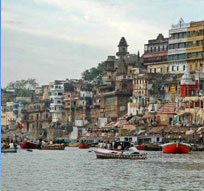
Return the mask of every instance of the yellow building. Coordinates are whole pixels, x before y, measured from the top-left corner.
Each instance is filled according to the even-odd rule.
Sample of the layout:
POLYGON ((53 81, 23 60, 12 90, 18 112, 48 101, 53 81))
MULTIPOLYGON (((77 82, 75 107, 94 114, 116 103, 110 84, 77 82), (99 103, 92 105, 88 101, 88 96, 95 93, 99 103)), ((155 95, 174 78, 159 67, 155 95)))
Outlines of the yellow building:
POLYGON ((159 64, 155 64, 149 65, 147 67, 147 72, 150 73, 168 73, 169 71, 169 64, 168 64, 164 62, 164 63, 159 64))
POLYGON ((193 97, 185 97, 182 104, 182 101, 179 101, 179 107, 177 113, 181 118, 181 120, 188 119, 187 121, 190 123, 198 123, 202 125, 204 125, 204 96, 199 97, 195 96, 191 96, 193 97))
POLYGON ((8 126, 11 122, 16 120, 16 116, 14 115, 13 111, 2 111, 1 109, 1 126, 8 126))
POLYGON ((187 30, 186 49, 186 57, 188 65, 188 68, 190 72, 199 71, 201 71, 204 64, 204 21, 200 21, 198 22, 191 22, 190 25, 187 30))

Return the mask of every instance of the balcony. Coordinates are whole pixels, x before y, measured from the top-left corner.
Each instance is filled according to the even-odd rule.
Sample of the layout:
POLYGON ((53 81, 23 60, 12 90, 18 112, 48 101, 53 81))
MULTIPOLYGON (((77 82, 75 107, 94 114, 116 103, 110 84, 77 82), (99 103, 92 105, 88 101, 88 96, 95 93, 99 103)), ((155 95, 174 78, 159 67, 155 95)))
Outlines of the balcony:
POLYGON ((63 95, 52 95, 51 94, 50 99, 63 99, 63 95))
POLYGON ((62 106, 64 104, 60 103, 52 103, 51 102, 50 107, 54 106, 52 107, 57 106, 62 106))

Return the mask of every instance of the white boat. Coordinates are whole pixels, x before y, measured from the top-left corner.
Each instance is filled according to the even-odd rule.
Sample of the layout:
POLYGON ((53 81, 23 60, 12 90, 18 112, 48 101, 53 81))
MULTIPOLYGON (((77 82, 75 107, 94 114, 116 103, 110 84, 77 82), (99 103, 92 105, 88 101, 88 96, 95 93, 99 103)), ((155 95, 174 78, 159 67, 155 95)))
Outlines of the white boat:
POLYGON ((97 158, 100 159, 135 159, 133 160, 138 159, 145 159, 147 158, 147 154, 145 153, 141 153, 134 147, 135 148, 131 148, 127 151, 120 151, 104 149, 95 149, 94 151, 96 155, 97 158))

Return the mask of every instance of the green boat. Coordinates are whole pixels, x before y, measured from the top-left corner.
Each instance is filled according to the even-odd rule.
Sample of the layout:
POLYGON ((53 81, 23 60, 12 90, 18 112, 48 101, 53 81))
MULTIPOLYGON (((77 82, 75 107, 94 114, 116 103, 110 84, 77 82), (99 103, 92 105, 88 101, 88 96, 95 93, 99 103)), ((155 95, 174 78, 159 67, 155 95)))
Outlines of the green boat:
POLYGON ((4 149, 1 149, 1 153, 16 153, 17 152, 17 148, 8 148, 4 149))

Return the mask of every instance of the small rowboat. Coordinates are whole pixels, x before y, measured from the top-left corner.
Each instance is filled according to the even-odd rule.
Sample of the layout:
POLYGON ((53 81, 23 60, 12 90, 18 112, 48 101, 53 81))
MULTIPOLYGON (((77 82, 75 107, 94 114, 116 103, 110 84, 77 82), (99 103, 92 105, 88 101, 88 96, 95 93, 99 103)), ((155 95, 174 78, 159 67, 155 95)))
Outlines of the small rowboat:
POLYGON ((17 152, 17 148, 4 148, 6 149, 1 149, 1 152, 4 153, 16 153, 17 152))
POLYGON ((51 145, 42 145, 41 148, 43 150, 64 150, 65 149, 65 145, 63 144, 55 144, 51 145))
POLYGON ((145 153, 139 154, 141 153, 134 152, 130 152, 128 151, 124 152, 114 151, 103 149, 102 150, 104 151, 100 151, 101 149, 99 150, 94 150, 95 153, 97 158, 100 159, 130 159, 134 160, 138 159, 143 160, 147 158, 147 154, 145 153))

